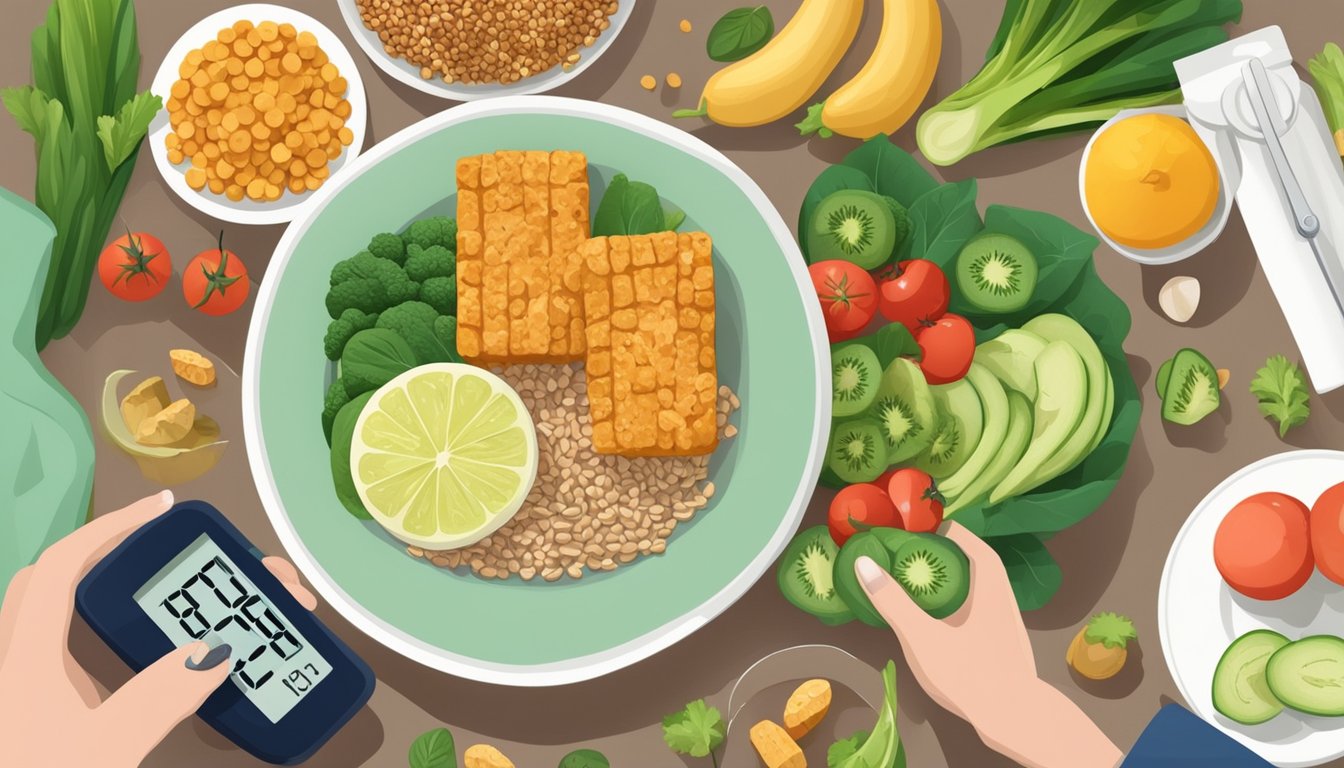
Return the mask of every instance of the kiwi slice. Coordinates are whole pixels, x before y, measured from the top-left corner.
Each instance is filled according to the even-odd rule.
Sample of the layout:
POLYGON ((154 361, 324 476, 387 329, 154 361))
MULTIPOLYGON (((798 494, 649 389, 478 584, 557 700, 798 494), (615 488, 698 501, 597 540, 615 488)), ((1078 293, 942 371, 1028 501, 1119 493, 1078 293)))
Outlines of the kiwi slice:
POLYGON ((935 534, 912 534, 892 555, 891 573, 918 606, 935 619, 943 619, 955 613, 965 601, 969 593, 970 573, 969 560, 959 546, 949 539, 935 534))
POLYGON ((853 620, 854 616, 843 599, 838 596, 833 579, 838 550, 826 526, 817 526, 799 533, 792 541, 779 561, 777 579, 782 595, 793 605, 829 625, 839 625, 853 620))
POLYGON ((882 435, 877 425, 869 420, 854 420, 835 424, 827 456, 827 464, 841 481, 848 483, 870 482, 878 478, 889 465, 882 435))
POLYGON ((918 366, 907 359, 897 357, 884 372, 873 404, 868 411, 869 417, 878 425, 886 446, 886 461, 888 465, 913 458, 929 445, 933 437, 937 419, 937 412, 931 390, 918 366))
POLYGON ((983 434, 984 422, 983 407, 974 387, 965 378, 952 383, 931 388, 939 418, 930 445, 915 458, 915 466, 938 480, 945 479, 957 471, 977 448, 983 434))
POLYGON ((886 622, 866 594, 859 583, 855 567, 857 560, 864 556, 871 558, 882 570, 891 571, 892 561, 890 552, 873 533, 864 531, 851 536, 840 550, 836 560, 833 577, 836 593, 846 604, 858 620, 871 626, 885 626, 886 622))
POLYGON ((824 198, 814 212, 808 234, 808 256, 813 263, 835 259, 847 260, 867 270, 878 268, 890 259, 897 241, 897 224, 893 208, 878 194, 861 190, 839 190, 824 198))
POLYGON ((1221 399, 1216 370, 1210 361, 1198 351, 1189 348, 1180 350, 1170 362, 1169 367, 1164 364, 1165 377, 1159 369, 1159 379, 1165 378, 1161 411, 1163 419, 1176 424, 1186 426, 1193 425, 1218 409, 1221 399))
POLYGON ((844 418, 856 415, 867 409, 875 400, 881 372, 880 364, 874 352, 863 344, 852 344, 832 353, 833 417, 844 418))
POLYGON ((1038 267, 1035 257, 1023 243, 1006 235, 989 234, 980 236, 970 241, 961 251, 956 261, 956 275, 958 286, 968 302, 980 310, 991 313, 1007 313, 1023 309, 1029 302, 1037 285, 1038 267))

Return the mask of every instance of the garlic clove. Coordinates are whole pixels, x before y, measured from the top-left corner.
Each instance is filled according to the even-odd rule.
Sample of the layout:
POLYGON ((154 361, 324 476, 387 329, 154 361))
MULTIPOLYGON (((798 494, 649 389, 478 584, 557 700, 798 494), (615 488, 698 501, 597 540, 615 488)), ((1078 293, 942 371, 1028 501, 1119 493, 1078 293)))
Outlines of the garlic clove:
POLYGON ((1178 323, 1188 322, 1196 312, 1200 301, 1201 289, 1199 281, 1194 277, 1178 276, 1169 279, 1159 292, 1158 301, 1160 307, 1169 318, 1178 323))

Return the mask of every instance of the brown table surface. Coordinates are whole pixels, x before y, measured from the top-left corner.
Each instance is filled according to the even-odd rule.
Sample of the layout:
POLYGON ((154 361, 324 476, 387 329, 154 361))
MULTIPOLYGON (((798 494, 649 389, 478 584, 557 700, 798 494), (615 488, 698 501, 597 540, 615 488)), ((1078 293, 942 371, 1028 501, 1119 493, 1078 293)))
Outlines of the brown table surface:
MULTIPOLYGON (((1255 460, 1290 448, 1340 446, 1344 437, 1344 394, 1312 398, 1312 420, 1281 441, 1258 414, 1246 384, 1269 354, 1298 355, 1237 215, 1211 249, 1181 265, 1143 269, 1102 248, 1097 251, 1099 274, 1129 305, 1135 320, 1126 348, 1146 406, 1125 475, 1108 504, 1049 543, 1064 572, 1064 586, 1050 605, 1027 616, 1041 674, 1079 703, 1122 749, 1132 744, 1160 704, 1180 699, 1161 655, 1156 610, 1161 568, 1174 535, 1193 506, 1226 475, 1255 460), (1195 346, 1233 374, 1223 409, 1194 428, 1169 427, 1160 420, 1150 382, 1156 365, 1181 346, 1195 346), (1133 617, 1141 638, 1126 673, 1106 684, 1083 685, 1063 664, 1066 645, 1087 617, 1099 609, 1133 617), (1195 319, 1185 327, 1172 324, 1156 309, 1159 286, 1178 273, 1201 278, 1204 298, 1195 319)), ((835 643, 877 667, 900 652, 890 634, 858 625, 828 629, 785 604, 772 580, 764 579, 731 609, 691 637, 651 659, 594 681, 560 688, 516 689, 469 682, 428 669, 383 649, 324 605, 318 615, 369 661, 380 681, 369 705, 308 763, 317 766, 401 766, 413 737, 440 724, 452 728, 460 750, 479 740, 496 744, 522 768, 549 768, 574 746, 595 746, 621 767, 706 766, 709 761, 674 756, 660 741, 660 717, 703 695, 722 705, 733 681, 753 662, 774 650, 805 643, 835 643)), ((43 360, 95 418, 98 394, 107 371, 123 366, 165 374, 168 345, 195 345, 231 367, 214 392, 196 398, 235 442, 220 465, 205 477, 177 488, 178 498, 211 498, 266 552, 282 551, 258 501, 243 449, 237 383, 251 307, 224 319, 201 316, 183 305, 178 275, 161 298, 142 305, 124 305, 95 284, 84 318, 72 335, 49 346, 43 360)), ((557 95, 597 100, 667 119, 672 108, 689 107, 715 65, 704 56, 704 34, 736 0, 638 1, 628 25, 601 60, 557 95), (647 92, 637 82, 646 73, 660 79, 671 70, 683 75, 685 87, 647 92), (677 30, 683 16, 695 24, 690 35, 677 30)), ((944 179, 980 178, 980 204, 1007 203, 1050 211, 1087 228, 1076 191, 1076 171, 1085 136, 1074 136, 990 150, 939 173, 944 179)), ((847 139, 804 140, 786 123, 744 131, 679 120, 677 124, 722 150, 759 183, 790 223, 813 176, 854 146, 847 139)), ((901 666, 900 726, 912 767, 1012 765, 982 746, 972 729, 931 703, 901 666)), ((120 211, 133 228, 158 234, 173 252, 178 271, 190 255, 212 246, 221 224, 187 206, 166 189, 146 149, 120 211)), ((335 0, 290 0, 289 4, 323 21, 347 44, 365 80, 371 115, 367 146, 451 104, 392 82, 365 58, 343 23, 335 0)), ((945 96, 975 71, 999 18, 998 2, 944 0, 944 55, 931 97, 945 96)), ((1247 0, 1242 32, 1279 23, 1301 62, 1344 32, 1335 0, 1247 0)), ((196 20, 232 4, 223 0, 138 0, 143 85, 147 85, 170 46, 196 20)), ((194 718, 176 729, 145 765, 243 766, 261 765, 194 718)), ((28 83, 29 34, 45 15, 45 2, 9 2, 0 34, 0 83, 28 83)), ((126 458, 98 437, 94 508, 104 512, 155 490, 126 458)), ((0 119, 0 184, 31 197, 34 174, 32 142, 6 117, 0 119)), ((229 226, 228 239, 258 280, 284 228, 229 226)), ((128 671, 77 621, 72 642, 77 654, 109 688, 121 684, 128 671)), ((822 92, 841 84, 861 66, 876 37, 880 0, 870 0, 860 39, 822 92)), ((772 0, 769 5, 781 25, 800 0, 772 0)), ((829 494, 818 493, 806 523, 822 522, 829 494)), ((914 150, 909 127, 894 140, 914 150)))

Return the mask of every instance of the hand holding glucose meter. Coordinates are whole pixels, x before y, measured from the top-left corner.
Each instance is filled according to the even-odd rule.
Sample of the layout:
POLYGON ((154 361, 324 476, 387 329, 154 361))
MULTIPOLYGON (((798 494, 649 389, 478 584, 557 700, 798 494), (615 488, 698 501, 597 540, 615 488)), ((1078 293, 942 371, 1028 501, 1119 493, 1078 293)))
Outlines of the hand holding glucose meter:
POLYGON ((247 539, 213 507, 199 500, 181 503, 132 534, 90 571, 76 589, 76 609, 89 626, 137 673, 174 648, 199 640, 232 646, 230 678, 196 712, 203 720, 252 755, 273 764, 301 763, 340 729, 370 698, 375 680, 368 666, 295 599, 265 567, 247 539))

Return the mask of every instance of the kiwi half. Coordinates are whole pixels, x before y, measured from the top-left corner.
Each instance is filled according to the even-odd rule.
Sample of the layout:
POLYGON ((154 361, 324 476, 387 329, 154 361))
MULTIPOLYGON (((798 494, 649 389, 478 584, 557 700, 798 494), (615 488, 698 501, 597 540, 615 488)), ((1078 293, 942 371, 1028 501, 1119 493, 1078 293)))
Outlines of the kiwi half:
POLYGON ((839 190, 824 198, 814 211, 808 234, 808 256, 813 263, 834 259, 849 261, 867 270, 876 269, 889 260, 897 243, 898 225, 893 208, 878 194, 861 190, 839 190))
POLYGON ((1037 285, 1038 265, 1033 253, 1020 241, 1005 235, 989 234, 972 239, 961 251, 956 261, 956 279, 962 294, 970 304, 983 311, 993 313, 1005 313, 1020 310, 1028 304, 1037 285))
POLYGON ((884 441, 877 425, 868 420, 854 420, 835 424, 827 456, 827 464, 841 481, 848 483, 870 482, 878 478, 888 466, 884 441))
POLYGON ((886 448, 886 461, 888 465, 913 458, 928 446, 933 437, 937 416, 933 395, 924 376, 916 364, 904 358, 897 358, 885 370, 877 390, 875 401, 868 411, 868 416, 879 426, 886 448))
POLYGON ((916 604, 933 618, 942 619, 954 614, 965 601, 969 593, 970 571, 969 560, 959 546, 949 539, 935 534, 912 534, 893 554, 890 571, 916 604))
POLYGON ((1221 403, 1217 372, 1212 363, 1202 354, 1194 349, 1181 349, 1170 362, 1159 370, 1158 379, 1163 384, 1162 416, 1166 421, 1185 426, 1193 425, 1218 409, 1221 403))
POLYGON ((782 595, 792 604, 829 625, 839 625, 853 620, 854 616, 843 599, 837 594, 833 579, 838 550, 826 526, 817 526, 799 533, 792 541, 779 562, 777 579, 782 595))
POLYGON ((881 372, 880 364, 874 352, 866 346, 859 344, 851 344, 832 353, 833 417, 844 418, 856 415, 868 408, 875 400, 881 372))

